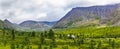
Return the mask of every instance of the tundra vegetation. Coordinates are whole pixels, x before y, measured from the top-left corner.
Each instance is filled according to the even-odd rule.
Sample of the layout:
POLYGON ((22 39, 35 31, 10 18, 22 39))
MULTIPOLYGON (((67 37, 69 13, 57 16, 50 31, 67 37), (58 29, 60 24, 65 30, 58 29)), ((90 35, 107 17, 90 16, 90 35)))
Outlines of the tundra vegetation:
POLYGON ((32 32, 26 31, 22 32, 24 31, 18 31, 10 29, 0 29, 0 49, 120 49, 120 27, 111 27, 107 26, 109 27, 83 27, 72 28, 58 29, 52 29, 44 31, 39 32, 33 31, 32 32))

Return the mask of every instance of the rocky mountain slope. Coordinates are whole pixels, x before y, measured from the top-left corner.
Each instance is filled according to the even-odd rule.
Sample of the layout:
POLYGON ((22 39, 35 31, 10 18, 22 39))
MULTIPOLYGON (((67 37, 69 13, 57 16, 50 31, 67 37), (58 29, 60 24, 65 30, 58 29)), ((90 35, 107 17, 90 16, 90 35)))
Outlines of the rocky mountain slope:
POLYGON ((29 21, 25 21, 19 24, 19 27, 20 25, 23 29, 24 27, 24 30, 36 30, 34 31, 39 30, 46 30, 51 28, 56 22, 52 22, 42 21, 37 21, 27 20, 29 21))
POLYGON ((6 19, 5 18, 4 23, 8 26, 10 27, 8 28, 18 29, 21 27, 17 24, 13 23, 6 19))
POLYGON ((108 22, 114 25, 119 25, 120 23, 119 19, 120 21, 120 7, 119 9, 120 5, 119 7, 120 4, 114 4, 112 5, 99 6, 85 7, 78 7, 74 8, 69 12, 61 19, 54 25, 54 28, 62 28, 71 27, 86 26, 90 26, 101 25, 106 24, 106 26, 108 22))
POLYGON ((13 23, 6 19, 4 21, 0 20, 0 29, 14 29, 20 31, 27 31, 25 30, 32 31, 40 31, 49 29, 57 22, 53 22, 41 21, 34 21, 30 20, 22 22, 23 23, 17 24, 13 23))
POLYGON ((1 19, 0 21, 0 29, 12 29, 14 28, 10 25, 9 25, 3 21, 1 19))

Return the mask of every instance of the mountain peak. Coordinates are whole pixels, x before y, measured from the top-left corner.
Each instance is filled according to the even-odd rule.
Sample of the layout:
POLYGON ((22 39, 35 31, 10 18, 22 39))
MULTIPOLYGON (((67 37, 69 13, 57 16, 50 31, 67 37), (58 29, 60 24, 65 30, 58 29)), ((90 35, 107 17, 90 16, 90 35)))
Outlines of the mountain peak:
POLYGON ((8 19, 5 19, 4 22, 7 23, 12 24, 8 19))
POLYGON ((6 21, 10 21, 7 19, 3 20, 6 21))

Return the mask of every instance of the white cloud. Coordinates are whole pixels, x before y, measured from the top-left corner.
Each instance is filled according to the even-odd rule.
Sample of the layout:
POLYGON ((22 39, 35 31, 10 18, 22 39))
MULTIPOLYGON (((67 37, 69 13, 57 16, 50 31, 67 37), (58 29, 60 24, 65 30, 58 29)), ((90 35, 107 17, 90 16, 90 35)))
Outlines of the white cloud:
POLYGON ((69 10, 75 7, 83 7, 97 5, 104 5, 109 4, 120 3, 120 1, 118 0, 106 0, 102 1, 98 0, 0 0, 0 19, 8 19, 15 23, 19 23, 26 20, 30 20, 45 21, 54 21, 58 20, 64 16, 68 11, 71 11, 69 10))

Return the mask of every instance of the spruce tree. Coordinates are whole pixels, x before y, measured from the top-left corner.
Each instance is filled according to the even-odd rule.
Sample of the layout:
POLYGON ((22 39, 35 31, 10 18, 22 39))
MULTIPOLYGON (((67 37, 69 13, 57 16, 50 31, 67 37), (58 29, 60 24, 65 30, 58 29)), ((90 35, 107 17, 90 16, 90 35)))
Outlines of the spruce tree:
POLYGON ((55 36, 54 31, 51 29, 50 29, 48 34, 49 36, 49 40, 50 38, 52 42, 51 43, 53 47, 56 47, 55 36))
POLYGON ((48 34, 50 39, 53 39, 54 37, 54 33, 52 29, 50 29, 48 34))
POLYGON ((115 40, 113 40, 111 44, 112 48, 113 49, 115 49, 115 40))
POLYGON ((16 39, 15 38, 15 32, 16 31, 12 30, 12 40, 16 39))
POLYGON ((15 49, 15 45, 12 41, 11 45, 11 49, 15 49))
POLYGON ((42 49, 42 45, 40 43, 38 46, 38 49, 42 49))
POLYGON ((43 33, 41 33, 40 36, 40 40, 41 44, 44 44, 45 42, 45 38, 43 33))
POLYGON ((36 35, 34 31, 31 33, 32 38, 33 37, 37 36, 36 35))

